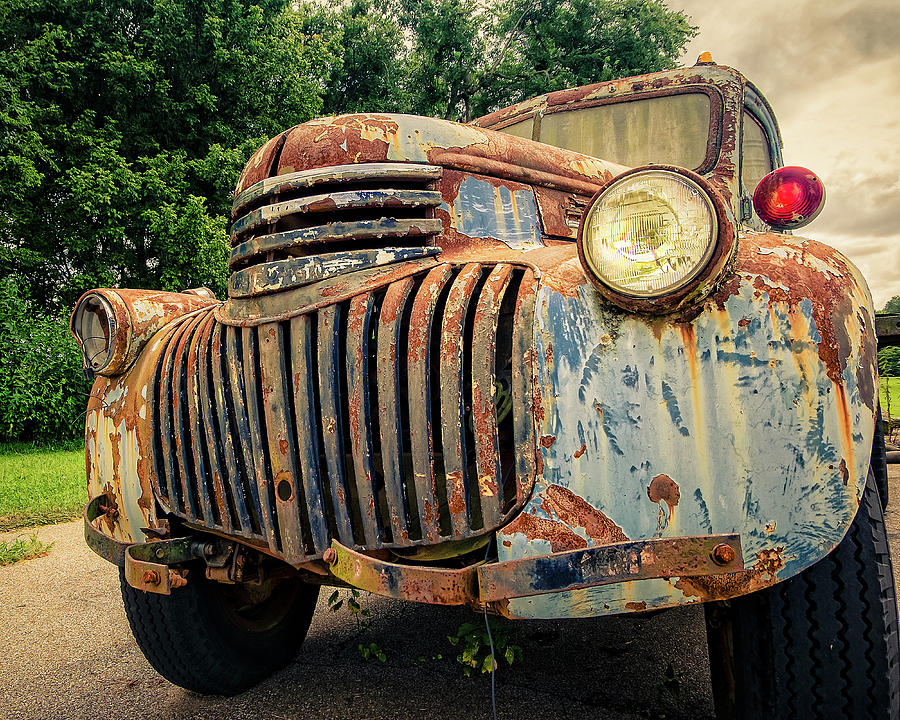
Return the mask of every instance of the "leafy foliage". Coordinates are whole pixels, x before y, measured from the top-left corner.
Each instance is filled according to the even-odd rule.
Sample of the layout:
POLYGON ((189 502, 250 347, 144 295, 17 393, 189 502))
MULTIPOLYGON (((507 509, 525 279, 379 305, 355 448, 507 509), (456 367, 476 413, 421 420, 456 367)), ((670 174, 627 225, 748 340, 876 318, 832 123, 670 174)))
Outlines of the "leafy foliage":
POLYGON ((900 314, 900 296, 894 296, 886 303, 884 307, 880 312, 886 314, 900 314))
POLYGON ((407 112, 464 121, 539 94, 568 87, 673 67, 684 46, 697 32, 682 12, 670 11, 661 0, 494 0, 482 4, 459 0, 397 0, 376 3, 372 0, 354 0, 349 7, 335 12, 334 25, 345 28, 342 41, 343 68, 335 78, 337 91, 326 97, 326 110, 335 113, 355 109, 407 112))
POLYGON ((84 409, 90 385, 83 377, 81 355, 76 343, 70 335, 65 318, 43 315, 27 296, 19 283, 8 278, 0 281, 0 441, 66 439, 82 436, 84 429, 84 409))
POLYGON ((476 672, 487 673, 497 669, 499 664, 496 658, 500 658, 510 665, 521 660, 523 652, 521 647, 510 642, 511 630, 505 627, 491 624, 489 636, 486 627, 470 623, 462 623, 454 636, 447 636, 451 644, 460 648, 461 652, 456 658, 467 678, 476 672), (493 653, 491 646, 491 640, 493 640, 493 653))
POLYGON ((887 347, 882 349, 878 353, 878 368, 880 376, 891 377, 900 377, 900 347, 887 347))
POLYGON ((358 649, 363 660, 367 661, 376 659, 382 663, 386 661, 386 654, 377 643, 373 642, 363 643, 358 644, 358 649))
POLYGON ((246 158, 266 137, 321 112, 321 86, 333 58, 333 37, 305 34, 304 23, 314 11, 279 0, 40 0, 0 0, 0 217, 0 276, 17 274, 30 286, 33 299, 44 307, 68 307, 87 288, 110 285, 175 289, 206 284, 221 293, 225 282, 227 211, 234 182, 246 158))

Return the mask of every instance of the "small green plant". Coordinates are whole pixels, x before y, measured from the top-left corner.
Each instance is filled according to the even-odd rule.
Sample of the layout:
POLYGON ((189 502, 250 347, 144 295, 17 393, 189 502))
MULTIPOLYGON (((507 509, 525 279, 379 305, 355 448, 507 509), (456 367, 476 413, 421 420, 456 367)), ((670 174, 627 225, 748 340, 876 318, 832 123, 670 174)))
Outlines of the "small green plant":
POLYGON ((360 631, 368 627, 369 623, 370 610, 362 607, 359 601, 360 593, 357 589, 351 588, 349 597, 341 599, 339 590, 335 590, 328 599, 328 604, 331 611, 336 612, 340 610, 344 605, 344 600, 346 599, 347 608, 356 621, 357 625, 357 630, 360 631))
POLYGON ((361 657, 366 661, 374 660, 376 659, 382 663, 386 661, 386 653, 374 642, 370 642, 367 644, 360 643, 358 647, 361 657))
POLYGON ((46 556, 54 543, 45 544, 39 540, 35 533, 29 537, 22 535, 18 536, 15 540, 4 542, 0 542, 0 565, 9 565, 23 560, 46 556))
POLYGON ((454 636, 447 636, 451 644, 462 649, 456 660, 462 665, 464 674, 468 677, 475 672, 487 673, 498 668, 498 656, 511 666, 516 660, 521 660, 523 652, 521 647, 510 642, 511 629, 490 624, 490 637, 485 627, 471 623, 462 623, 454 636), (494 652, 491 652, 491 636, 493 640, 494 652))

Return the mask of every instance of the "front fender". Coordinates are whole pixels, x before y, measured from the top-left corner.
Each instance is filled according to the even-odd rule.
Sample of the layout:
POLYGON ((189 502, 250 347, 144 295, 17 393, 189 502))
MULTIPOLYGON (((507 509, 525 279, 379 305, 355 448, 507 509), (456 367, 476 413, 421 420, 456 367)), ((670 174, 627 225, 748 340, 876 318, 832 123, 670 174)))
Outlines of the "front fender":
POLYGON ((741 238, 735 268, 692 321, 678 322, 623 313, 603 301, 586 280, 575 255, 543 268, 535 315, 537 430, 542 462, 532 500, 498 538, 500 561, 623 540, 740 532, 747 570, 718 577, 656 579, 512 600, 504 612, 515 617, 583 616, 657 608, 745 594, 796 574, 823 557, 839 543, 855 515, 867 477, 876 403, 876 348, 871 297, 855 266, 832 249, 810 240, 771 234, 747 234, 741 238))

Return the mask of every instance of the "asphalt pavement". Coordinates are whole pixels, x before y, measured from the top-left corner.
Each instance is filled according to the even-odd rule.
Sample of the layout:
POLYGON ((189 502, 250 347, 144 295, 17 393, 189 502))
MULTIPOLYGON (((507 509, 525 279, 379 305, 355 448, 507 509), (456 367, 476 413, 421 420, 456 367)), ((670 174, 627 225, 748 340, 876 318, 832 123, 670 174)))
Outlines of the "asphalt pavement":
MULTIPOLYGON (((455 658, 459 651, 446 640, 464 622, 483 622, 483 618, 465 609, 445 609, 366 596, 360 601, 371 613, 363 627, 344 609, 331 613, 323 591, 307 641, 294 664, 237 698, 203 697, 168 684, 148 665, 130 634, 119 594, 117 570, 85 547, 79 521, 38 529, 39 538, 54 545, 47 556, 0 569, 0 718, 122 718, 273 719, 464 720, 491 719, 491 685, 489 676, 465 677, 455 658), (375 642, 387 659, 364 661, 357 646, 375 642)), ((503 623, 523 650, 523 660, 496 673, 496 701, 499 718, 556 720, 594 717, 615 720, 658 718, 702 720, 713 717, 702 608, 694 606, 655 614, 593 620, 503 623)), ((887 520, 897 577, 900 559, 900 465, 890 465, 893 501, 887 520)))

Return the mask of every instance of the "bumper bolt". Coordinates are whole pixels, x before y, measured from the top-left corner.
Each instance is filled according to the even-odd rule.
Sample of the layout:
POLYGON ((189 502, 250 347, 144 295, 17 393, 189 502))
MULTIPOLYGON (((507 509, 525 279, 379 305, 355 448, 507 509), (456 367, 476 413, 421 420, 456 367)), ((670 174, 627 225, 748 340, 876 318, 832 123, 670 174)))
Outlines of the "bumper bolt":
POLYGON ((335 565, 338 559, 337 552, 332 548, 327 548, 323 554, 323 561, 330 565, 335 565))
POLYGON ((158 572, 154 570, 148 570, 143 573, 142 580, 145 584, 150 585, 158 585, 161 580, 160 576, 158 572))
POLYGON ((712 558, 715 563, 721 566, 727 565, 734 561, 736 554, 733 548, 729 544, 721 543, 716 545, 712 552, 712 558))

